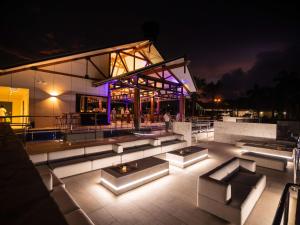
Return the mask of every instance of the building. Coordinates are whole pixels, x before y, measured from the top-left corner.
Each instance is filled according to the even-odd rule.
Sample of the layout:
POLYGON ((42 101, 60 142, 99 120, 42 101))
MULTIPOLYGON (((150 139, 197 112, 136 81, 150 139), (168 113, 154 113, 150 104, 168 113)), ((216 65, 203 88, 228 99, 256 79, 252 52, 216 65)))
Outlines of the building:
POLYGON ((151 114, 155 112, 154 103, 159 111, 159 102, 168 99, 179 99, 181 118, 184 114, 184 98, 196 90, 193 80, 187 67, 188 62, 183 56, 170 60, 164 59, 152 42, 147 40, 99 49, 56 56, 24 64, 0 68, 0 102, 7 110, 7 121, 20 126, 29 122, 33 123, 36 128, 54 127, 59 117, 66 116, 79 115, 81 125, 90 125, 100 123, 106 124, 110 123, 111 101, 129 101, 134 102, 134 115, 135 127, 138 128, 140 123, 140 101, 151 101, 151 114), (91 113, 95 114, 96 120, 91 120, 91 113))

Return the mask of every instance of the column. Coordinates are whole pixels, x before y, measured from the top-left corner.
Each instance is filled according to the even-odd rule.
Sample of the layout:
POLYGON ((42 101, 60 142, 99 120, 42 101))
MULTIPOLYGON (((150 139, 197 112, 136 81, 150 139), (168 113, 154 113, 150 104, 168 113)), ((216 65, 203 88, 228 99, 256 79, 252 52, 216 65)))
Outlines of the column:
POLYGON ((110 116, 111 114, 111 95, 110 84, 108 83, 107 99, 107 123, 110 124, 111 120, 110 116))
POLYGON ((151 123, 155 122, 154 121, 154 97, 151 97, 150 100, 150 113, 151 123))
POLYGON ((140 121, 141 123, 140 114, 140 91, 139 89, 135 87, 134 90, 134 119, 133 117, 134 122, 134 126, 136 130, 139 130, 140 128, 140 121))
POLYGON ((160 100, 158 96, 157 99, 157 104, 156 111, 159 116, 160 113, 160 100))
POLYGON ((183 122, 185 117, 185 97, 182 93, 179 98, 179 109, 180 117, 180 121, 183 122))

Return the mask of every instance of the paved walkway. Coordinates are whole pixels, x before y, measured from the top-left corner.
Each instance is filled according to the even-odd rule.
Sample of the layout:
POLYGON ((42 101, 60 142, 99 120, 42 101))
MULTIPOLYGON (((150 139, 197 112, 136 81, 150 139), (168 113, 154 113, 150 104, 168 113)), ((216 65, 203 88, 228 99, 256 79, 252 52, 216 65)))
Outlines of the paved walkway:
MULTIPOLYGON (((134 225, 145 224, 153 225, 157 224, 180 225, 182 224, 213 225, 229 224, 227 222, 197 208, 196 207, 196 189, 198 176, 204 173, 234 156, 239 155, 240 151, 237 147, 231 145, 212 142, 206 142, 198 145, 209 148, 209 159, 201 162, 182 170, 172 166, 170 168, 170 175, 143 186, 117 197, 99 184, 100 178, 100 171, 96 171, 63 179, 67 188, 83 210, 88 214, 95 224, 99 225, 118 224, 127 224, 134 225)), ((267 175, 267 184, 266 188, 246 222, 246 225, 266 225, 271 224, 285 183, 292 181, 292 165, 289 163, 287 172, 281 172, 258 167, 257 171, 267 175)), ((164 158, 164 154, 158 157, 164 158)))

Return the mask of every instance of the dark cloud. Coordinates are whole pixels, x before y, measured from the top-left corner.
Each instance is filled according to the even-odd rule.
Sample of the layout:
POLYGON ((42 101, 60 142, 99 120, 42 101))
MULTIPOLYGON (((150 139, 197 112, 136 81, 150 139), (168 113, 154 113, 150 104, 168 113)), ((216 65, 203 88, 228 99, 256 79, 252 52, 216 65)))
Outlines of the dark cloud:
POLYGON ((222 87, 221 91, 223 95, 227 98, 234 98, 239 97, 245 94, 250 89, 254 87, 254 85, 263 86, 268 86, 270 87, 274 85, 274 78, 276 78, 280 72, 284 71, 289 72, 294 72, 300 74, 300 49, 299 45, 296 45, 281 51, 274 51, 262 52, 258 54, 255 64, 247 72, 241 69, 237 69, 223 75, 220 80, 222 87))
MULTIPOLYGON (((166 58, 170 58, 186 54, 191 61, 190 68, 193 75, 215 81, 219 79, 223 74, 236 68, 241 68, 245 71, 252 67, 256 60, 256 55, 261 52, 280 50, 300 39, 299 28, 299 14, 297 4, 279 1, 265 2, 261 0, 258 4, 254 1, 186 1, 182 4, 171 3, 167 1, 154 2, 140 1, 99 1, 96 5, 93 1, 86 4, 68 3, 62 1, 58 4, 53 1, 41 1, 37 3, 10 1, 3 1, 1 6, 0 23, 1 30, 0 43, 6 50, 0 50, 0 67, 16 63, 24 63, 24 57, 35 60, 42 58, 46 55, 113 45, 143 39, 141 25, 147 21, 157 21, 160 26, 160 33, 156 45, 161 52, 166 58)), ((228 80, 234 79, 228 75, 228 80)))

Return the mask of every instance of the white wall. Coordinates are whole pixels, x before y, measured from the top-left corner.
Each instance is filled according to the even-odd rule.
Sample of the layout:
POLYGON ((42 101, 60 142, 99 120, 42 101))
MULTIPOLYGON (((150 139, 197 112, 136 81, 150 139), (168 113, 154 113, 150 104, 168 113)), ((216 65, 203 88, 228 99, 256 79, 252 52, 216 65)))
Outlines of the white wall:
POLYGON ((187 146, 191 146, 192 140, 192 124, 189 122, 173 122, 173 132, 178 134, 182 134, 184 136, 184 140, 188 141, 187 142, 187 146))
MULTIPOLYGON (((73 62, 63 63, 58 65, 45 67, 42 69, 46 69, 54 71, 58 71, 82 76, 82 78, 77 78, 30 70, 0 76, 0 86, 4 86, 18 88, 29 88, 30 104, 29 114, 35 116, 55 116, 63 114, 61 113, 75 112, 76 94, 77 93, 93 95, 107 96, 107 84, 97 88, 92 86, 92 81, 84 78, 86 65, 81 60, 71 61, 73 62), (53 94, 57 94, 57 97, 52 97, 53 94)), ((52 118, 35 118, 35 123, 36 127, 42 127, 53 126, 56 120, 52 118)), ((92 77, 97 77, 96 71, 91 69, 89 64, 89 75, 92 77)), ((96 64, 101 65, 101 62, 96 64)))
POLYGON ((277 135, 277 126, 276 124, 254 123, 244 123, 226 122, 222 122, 216 121, 214 124, 214 140, 217 142, 227 143, 234 144, 239 140, 244 139, 250 139, 252 140, 265 138, 263 139, 276 139, 277 135))

